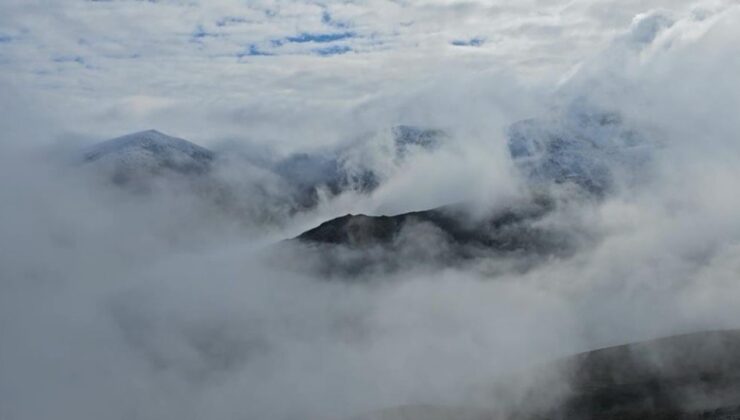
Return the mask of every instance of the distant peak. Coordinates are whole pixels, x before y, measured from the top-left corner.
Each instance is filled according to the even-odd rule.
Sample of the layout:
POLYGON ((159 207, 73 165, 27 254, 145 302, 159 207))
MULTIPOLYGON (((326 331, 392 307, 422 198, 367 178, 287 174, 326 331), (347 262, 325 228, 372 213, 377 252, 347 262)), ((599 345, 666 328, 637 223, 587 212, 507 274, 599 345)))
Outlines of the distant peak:
POLYGON ((161 157, 173 153, 173 151, 187 155, 193 158, 211 160, 215 155, 209 150, 181 138, 170 136, 154 129, 150 129, 129 134, 96 144, 90 147, 84 152, 85 160, 95 160, 100 157, 106 155, 128 153, 142 151, 146 151, 161 157))
POLYGON ((136 132, 123 136, 124 137, 130 137, 128 136, 135 137, 174 137, 169 135, 155 129, 147 129, 149 130, 145 130, 137 132, 136 132))
POLYGON ((167 135, 155 129, 149 129, 147 130, 141 131, 140 134, 150 134, 163 135, 167 135))

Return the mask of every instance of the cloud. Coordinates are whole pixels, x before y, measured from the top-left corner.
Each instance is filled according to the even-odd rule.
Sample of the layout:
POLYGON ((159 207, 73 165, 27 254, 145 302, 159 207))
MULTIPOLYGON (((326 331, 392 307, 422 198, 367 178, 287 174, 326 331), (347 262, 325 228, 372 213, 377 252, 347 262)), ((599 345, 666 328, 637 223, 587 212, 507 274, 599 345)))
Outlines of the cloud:
MULTIPOLYGON (((0 370, 0 417, 15 420, 47 418, 165 419, 202 418, 345 418, 384 407, 406 404, 492 405, 491 380, 577 351, 692 330, 738 327, 740 227, 737 185, 740 151, 737 140, 740 90, 739 9, 728 2, 521 2, 383 1, 357 2, 237 1, 8 1, 0 4, 0 27, 14 39, 1 45, 0 128, 0 370), (594 241, 571 257, 548 260, 524 270, 505 260, 488 260, 434 271, 413 265, 357 278, 315 276, 310 252, 276 253, 274 244, 331 217, 347 213, 391 214, 473 199, 485 210, 528 196, 506 150, 505 127, 524 118, 557 118, 576 100, 620 115, 623 122, 661 145, 648 177, 601 200, 568 201, 546 222, 584 229, 594 241), (224 140, 253 160, 225 166, 219 175, 242 190, 246 212, 223 215, 192 192, 163 187, 151 196, 134 196, 108 188, 61 161, 60 154, 87 142, 152 127, 219 150, 224 140), (401 170, 388 169, 386 182, 372 195, 348 195, 322 202, 314 211, 292 216, 279 205, 284 184, 255 163, 300 151, 337 150, 401 123, 443 129, 450 140, 434 154, 416 156, 401 170), (345 33, 330 22, 347 22, 354 36, 328 42, 293 42, 292 49, 271 56, 271 40, 306 34, 345 33), (450 40, 469 40, 472 33, 487 41, 476 48, 456 48, 450 40), (313 49, 349 47, 351 53, 321 57, 313 49), (53 57, 82 57, 95 71, 74 62, 55 63, 53 57), (264 213, 285 217, 282 224, 266 223, 264 213), (202 28, 207 35, 192 43, 194 28, 202 28)), ((445 244, 432 240, 425 249, 403 248, 402 256, 438 252, 445 244)), ((382 156, 382 141, 368 142, 361 159, 382 156)), ((422 226, 413 234, 439 238, 422 226)))
MULTIPOLYGON (((438 63, 475 72, 492 65, 512 68, 535 81, 558 77, 625 26, 637 14, 656 5, 681 11, 692 2, 613 3, 575 2, 567 7, 550 4, 539 5, 480 2, 396 2, 377 0, 364 4, 341 2, 261 1, 244 3, 235 0, 138 2, 134 1, 86 2, 37 0, 32 2, 3 1, 0 28, 15 41, 3 43, 2 74, 14 83, 55 98, 52 103, 62 103, 71 91, 78 102, 73 111, 58 107, 68 115, 71 127, 93 128, 80 122, 95 120, 99 101, 114 102, 125 96, 141 94, 166 97, 191 109, 214 103, 231 111, 256 104, 262 107, 272 106, 251 87, 259 84, 260 92, 295 103, 296 111, 329 102, 337 103, 339 109, 347 107, 332 94, 314 87, 311 81, 297 90, 289 86, 304 68, 343 82, 346 92, 358 91, 370 96, 380 94, 395 95, 400 86, 419 83, 413 76, 420 73, 438 75, 442 70, 438 63), (81 57, 96 70, 57 66, 54 57, 81 57), (409 71, 389 76, 379 71, 353 73, 358 66, 388 69, 401 62, 409 71), (486 39, 476 50, 464 48, 451 50, 443 47, 458 40, 474 44, 486 39), (215 83, 208 74, 227 74, 228 83, 215 83), (336 46, 316 46, 317 42, 341 42, 336 46), (319 60, 326 52, 334 56, 331 61, 319 60), (541 28, 561 30, 557 37, 541 28), (619 14, 607 14, 603 11, 618 10, 619 14), (270 60, 258 59, 269 54, 270 60)), ((96 124, 95 135, 120 131, 110 122, 96 124)), ((243 125, 218 130, 224 138, 246 130, 243 125)), ((182 114, 180 124, 185 128, 194 116, 182 114)))

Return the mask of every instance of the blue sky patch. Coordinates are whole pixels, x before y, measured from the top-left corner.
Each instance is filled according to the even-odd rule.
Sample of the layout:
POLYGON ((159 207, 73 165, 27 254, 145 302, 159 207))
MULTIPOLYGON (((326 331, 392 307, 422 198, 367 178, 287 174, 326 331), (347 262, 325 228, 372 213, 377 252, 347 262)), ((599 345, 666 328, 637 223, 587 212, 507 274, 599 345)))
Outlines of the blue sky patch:
POLYGON ((485 39, 476 37, 477 38, 473 38, 465 40, 454 40, 450 43, 455 46, 467 46, 478 47, 482 46, 485 42, 485 39))
POLYGON ((252 44, 251 44, 246 50, 237 54, 237 57, 240 58, 248 56, 271 56, 274 54, 260 50, 256 45, 252 44))
POLYGON ((330 46, 323 48, 314 49, 313 52, 321 56, 328 56, 339 55, 347 53, 353 50, 349 46, 343 45, 342 46, 338 45, 333 45, 335 46, 330 46))
POLYGON ((352 38, 356 36, 354 32, 341 32, 339 33, 302 33, 296 36, 291 36, 284 39, 288 42, 297 43, 306 43, 310 42, 319 43, 328 43, 341 40, 352 38))

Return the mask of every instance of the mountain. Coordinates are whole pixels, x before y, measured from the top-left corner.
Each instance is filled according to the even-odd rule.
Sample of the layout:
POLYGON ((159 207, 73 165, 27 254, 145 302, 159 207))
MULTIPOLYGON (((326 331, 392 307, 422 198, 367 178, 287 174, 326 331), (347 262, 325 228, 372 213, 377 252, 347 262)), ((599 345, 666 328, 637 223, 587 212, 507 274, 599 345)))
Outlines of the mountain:
MULTIPOLYGON (((725 330, 694 333, 586 352, 560 361, 549 367, 552 378, 564 378, 567 385, 563 402, 543 418, 594 419, 740 419, 740 330, 725 330)), ((530 397, 536 398, 537 393, 545 392, 552 384, 542 383, 531 390, 530 397)))
POLYGON ((83 151, 83 162, 102 169, 110 174, 115 183, 126 183, 155 175, 197 175, 207 173, 210 169, 216 155, 209 150, 185 140, 167 135, 155 130, 149 130, 123 136, 94 145, 83 151))
POLYGON ((529 203, 491 212, 483 217, 473 216, 461 205, 450 206, 389 216, 347 215, 330 220, 295 237, 293 242, 321 248, 325 257, 329 256, 331 250, 341 246, 344 251, 368 255, 376 255, 373 250, 383 249, 389 251, 384 255, 389 261, 379 258, 375 263, 384 264, 401 255, 412 257, 408 253, 426 249, 427 254, 416 256, 439 261, 451 261, 495 254, 499 256, 563 255, 568 253, 572 247, 569 236, 536 224, 552 210, 553 204, 545 200, 536 200, 529 203))
POLYGON ((183 139, 170 136, 155 130, 142 131, 99 143, 80 151, 79 161, 82 167, 93 171, 95 176, 137 193, 145 193, 162 188, 193 192, 223 209, 240 217, 250 213, 265 223, 279 223, 291 214, 313 208, 323 196, 332 197, 346 192, 369 193, 378 187, 388 175, 387 170, 401 167, 407 159, 418 153, 434 151, 446 136, 442 131, 405 126, 396 126, 340 147, 320 153, 297 153, 280 160, 271 159, 270 154, 253 153, 254 149, 220 149, 217 153, 183 139))
POLYGON ((459 419, 492 420, 544 420, 548 419, 577 420, 734 420, 740 418, 740 330, 724 330, 693 333, 601 349, 578 354, 548 364, 541 368, 515 374, 506 378, 493 378, 492 407, 467 407, 435 405, 411 405, 381 410, 355 418, 358 420, 455 420, 459 419))
POLYGON ((513 123, 508 130, 508 149, 516 165, 532 185, 573 184, 590 193, 603 196, 614 188, 618 179, 639 180, 651 158, 655 144, 626 124, 620 114, 601 110, 593 106, 576 101, 555 119, 529 119, 513 123))
POLYGON ((347 215, 330 220, 287 241, 279 248, 290 254, 280 254, 276 262, 287 259, 293 260, 301 270, 308 269, 326 278, 361 280, 378 273, 391 273, 412 269, 432 270, 476 263, 480 263, 492 274, 501 270, 525 270, 553 256, 560 257, 570 256, 580 240, 578 231, 553 228, 545 219, 554 211, 554 203, 545 199, 540 199, 476 215, 463 205, 455 205, 389 216, 347 215))
MULTIPOLYGON (((569 256, 581 239, 592 240, 594 235, 585 234, 587 227, 577 224, 555 228, 541 221, 553 212, 555 196, 549 192, 551 186, 569 185, 584 193, 574 196, 589 201, 605 197, 624 183, 645 181, 656 144, 630 125, 619 113, 603 110, 584 101, 576 100, 552 118, 529 119, 513 123, 508 130, 508 148, 511 157, 531 188, 534 197, 530 203, 492 212, 485 217, 473 218, 458 207, 450 206, 390 216, 347 215, 327 221, 295 238, 299 243, 323 246, 323 258, 331 261, 328 266, 344 270, 354 263, 361 267, 374 264, 383 267, 399 265, 394 261, 409 257, 408 249, 418 250, 423 260, 436 262, 455 263, 471 257, 525 257, 533 261, 552 255, 569 256), (325 252, 343 245, 342 255, 357 255, 351 258, 334 258, 338 253, 325 252), (380 258, 376 251, 381 248, 387 252, 380 258)), ((445 136, 443 132, 402 127, 394 128, 393 154, 385 160, 402 159, 407 148, 436 149, 445 136)), ((316 179, 342 179, 341 165, 337 159, 304 158, 313 163, 300 171, 312 189, 316 179)), ((369 169, 356 179, 362 187, 371 190, 381 177, 369 169)), ((296 162, 292 167, 302 166, 296 162)))

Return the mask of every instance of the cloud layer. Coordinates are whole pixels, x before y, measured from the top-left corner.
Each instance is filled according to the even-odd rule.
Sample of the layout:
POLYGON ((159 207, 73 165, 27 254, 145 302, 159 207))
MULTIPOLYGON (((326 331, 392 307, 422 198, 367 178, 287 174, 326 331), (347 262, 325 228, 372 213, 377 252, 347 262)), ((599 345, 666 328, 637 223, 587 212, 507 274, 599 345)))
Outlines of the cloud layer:
MULTIPOLYGON (((343 418, 394 405, 436 403, 485 407, 501 403, 490 397, 493 380, 576 351, 693 330, 738 327, 740 251, 738 110, 740 106, 740 7, 734 2, 619 1, 521 2, 384 1, 356 2, 6 1, 0 7, 0 67, 2 71, 0 188, 0 419, 268 419, 343 418), (485 209, 527 196, 526 188, 506 149, 505 127, 530 116, 562 122, 574 102, 617 113, 627 125, 659 144, 651 169, 639 182, 624 182, 604 200, 567 200, 551 223, 585 229, 596 240, 572 257, 551 259, 524 271, 497 260, 433 271, 413 265, 362 280, 322 278, 301 265, 311 255, 280 256, 274 244, 324 220, 348 212, 379 214, 422 209, 469 199, 485 209), (81 144, 152 126, 220 150, 229 146, 246 153, 282 156, 293 151, 315 151, 378 134, 399 122, 444 129, 451 141, 434 153, 413 158, 370 195, 346 194, 266 229, 261 210, 238 216, 218 214, 198 195, 165 188, 156 195, 138 196, 107 188, 61 158, 81 144)), ((223 174, 245 191, 266 194, 253 207, 270 211, 281 185, 249 165, 223 174)))
POLYGON ((547 1, 507 2, 390 1, 348 2, 254 1, 219 0, 206 2, 188 1, 9 1, 0 5, 0 64, 3 75, 27 94, 34 93, 65 121, 67 130, 104 139, 138 129, 156 128, 205 142, 224 137, 267 137, 285 144, 296 144, 295 134, 277 128, 283 120, 331 143, 341 134, 328 130, 328 115, 342 116, 340 123, 353 124, 349 110, 363 104, 435 85, 437 80, 466 80, 491 71, 488 84, 502 67, 527 83, 555 80, 623 30, 636 14, 664 6, 679 13, 702 8, 693 1, 609 2, 576 1, 565 5, 547 1))

